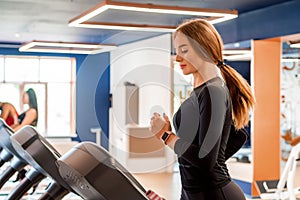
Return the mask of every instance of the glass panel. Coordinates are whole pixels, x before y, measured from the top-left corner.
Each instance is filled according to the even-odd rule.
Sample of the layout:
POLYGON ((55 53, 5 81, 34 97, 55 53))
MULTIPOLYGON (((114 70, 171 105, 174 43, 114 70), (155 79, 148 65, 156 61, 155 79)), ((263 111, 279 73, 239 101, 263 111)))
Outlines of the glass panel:
POLYGON ((12 84, 7 83, 3 84, 0 84, 0 101, 3 102, 8 102, 15 106, 16 109, 19 113, 20 109, 20 88, 18 84, 12 84))
POLYGON ((70 82, 71 80, 71 59, 41 59, 40 62, 40 80, 43 82, 70 82))
POLYGON ((38 81, 39 71, 39 60, 36 58, 25 58, 7 57, 5 60, 5 80, 8 81, 13 81, 17 82, 26 81, 36 82, 38 81))
POLYGON ((3 82, 4 78, 4 58, 2 57, 0 57, 0 82, 3 82))
MULTIPOLYGON (((26 91, 30 88, 32 88, 35 92, 37 97, 38 107, 38 119, 37 130, 38 130, 40 134, 44 134, 46 130, 46 92, 46 88, 45 84, 25 84, 24 89, 24 91, 26 91)), ((25 107, 27 108, 23 108, 23 112, 24 111, 29 108, 25 107)))
POLYGON ((297 144, 300 136, 300 92, 299 94, 300 86, 300 52, 298 49, 290 48, 290 44, 284 43, 282 45, 281 74, 280 83, 281 86, 280 117, 280 122, 281 136, 283 140, 281 140, 281 156, 283 160, 286 160, 290 154, 291 148, 297 144))
POLYGON ((48 86, 48 136, 53 135, 51 136, 64 135, 70 135, 71 133, 71 118, 70 120, 71 112, 71 102, 70 104, 71 97, 70 88, 70 84, 65 84, 49 83, 48 86))

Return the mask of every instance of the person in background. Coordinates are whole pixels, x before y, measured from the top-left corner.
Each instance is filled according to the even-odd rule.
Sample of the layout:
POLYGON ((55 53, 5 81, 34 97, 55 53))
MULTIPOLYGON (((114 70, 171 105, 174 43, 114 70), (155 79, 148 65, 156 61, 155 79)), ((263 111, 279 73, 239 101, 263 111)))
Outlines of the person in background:
POLYGON ((193 74, 194 88, 190 97, 183 102, 173 118, 173 122, 175 131, 172 131, 168 117, 164 114, 154 113, 150 122, 150 131, 160 140, 177 154, 181 179, 182 190, 180 200, 246 200, 244 194, 238 185, 233 182, 228 171, 226 163, 225 153, 232 124, 237 131, 248 125, 250 112, 254 105, 255 99, 250 87, 246 80, 237 72, 232 68, 223 62, 223 54, 222 56, 223 43, 219 34, 214 27, 210 23, 203 19, 194 19, 180 25, 176 30, 174 34, 174 46, 176 50, 176 61, 180 63, 181 69, 184 75, 193 74))
POLYGON ((29 108, 24 112, 18 116, 18 121, 19 123, 11 127, 16 131, 25 126, 26 125, 28 125, 37 126, 38 118, 38 108, 36 95, 35 91, 31 88, 24 93, 22 98, 23 104, 28 104, 29 106, 29 108))
POLYGON ((11 103, 5 102, 0 102, 0 107, 1 113, 0 118, 2 118, 9 126, 13 126, 18 124, 18 113, 15 108, 11 103))

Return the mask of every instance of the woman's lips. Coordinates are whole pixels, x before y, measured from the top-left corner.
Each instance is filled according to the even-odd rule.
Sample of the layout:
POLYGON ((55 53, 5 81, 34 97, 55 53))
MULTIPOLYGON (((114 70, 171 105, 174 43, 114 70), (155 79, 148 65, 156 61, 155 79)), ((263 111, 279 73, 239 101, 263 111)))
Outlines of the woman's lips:
POLYGON ((182 70, 186 65, 185 64, 181 64, 180 67, 182 70))

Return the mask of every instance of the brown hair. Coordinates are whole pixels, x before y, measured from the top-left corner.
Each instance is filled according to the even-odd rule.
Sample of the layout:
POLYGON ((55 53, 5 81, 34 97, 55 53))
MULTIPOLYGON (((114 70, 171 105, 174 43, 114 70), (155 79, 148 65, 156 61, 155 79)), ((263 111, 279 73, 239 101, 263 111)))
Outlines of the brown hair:
POLYGON ((223 62, 223 57, 222 52, 223 46, 223 42, 215 27, 205 20, 201 19, 195 19, 182 23, 177 29, 174 36, 176 37, 176 33, 180 32, 184 34, 190 42, 194 49, 198 51, 203 58, 208 61, 213 62, 220 68, 223 78, 224 78, 230 93, 232 104, 232 116, 235 127, 238 129, 242 128, 248 124, 249 120, 249 114, 255 102, 255 98, 253 94, 250 86, 246 80, 235 70, 231 67, 223 62))

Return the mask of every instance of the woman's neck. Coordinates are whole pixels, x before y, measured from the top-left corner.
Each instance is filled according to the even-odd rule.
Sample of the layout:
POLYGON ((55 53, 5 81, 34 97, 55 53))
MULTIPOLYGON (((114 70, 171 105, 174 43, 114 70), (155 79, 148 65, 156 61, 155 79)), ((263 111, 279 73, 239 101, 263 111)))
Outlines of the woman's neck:
POLYGON ((201 85, 211 79, 220 76, 218 77, 222 77, 220 70, 214 63, 205 62, 203 66, 201 66, 199 70, 197 72, 193 73, 194 83, 194 88, 195 88, 201 85))

